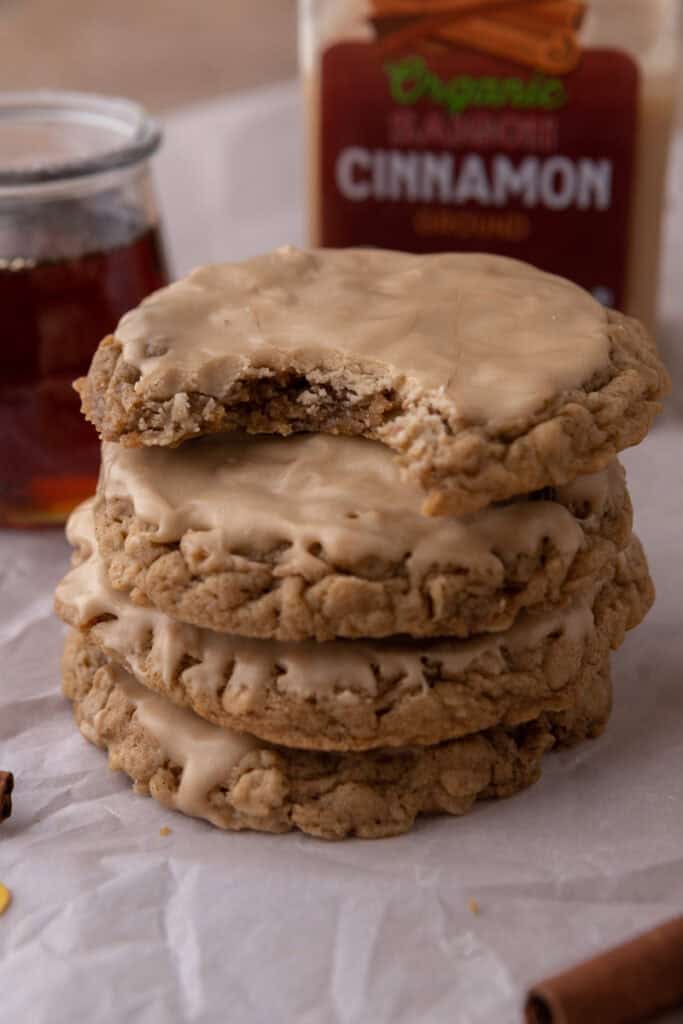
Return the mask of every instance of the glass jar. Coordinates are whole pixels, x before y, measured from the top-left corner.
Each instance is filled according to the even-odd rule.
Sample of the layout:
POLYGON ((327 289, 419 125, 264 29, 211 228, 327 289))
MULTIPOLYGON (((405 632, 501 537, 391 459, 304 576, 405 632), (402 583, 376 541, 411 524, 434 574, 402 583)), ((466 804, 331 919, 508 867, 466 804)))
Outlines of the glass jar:
POLYGON ((62 522, 74 506, 95 489, 100 449, 94 428, 82 418, 72 381, 86 371, 98 341, 114 330, 119 318, 149 293, 167 283, 168 277, 148 161, 160 143, 160 130, 138 105, 127 101, 72 92, 0 93, 0 398, 0 434, 4 442, 0 464, 0 526, 23 526, 62 522))

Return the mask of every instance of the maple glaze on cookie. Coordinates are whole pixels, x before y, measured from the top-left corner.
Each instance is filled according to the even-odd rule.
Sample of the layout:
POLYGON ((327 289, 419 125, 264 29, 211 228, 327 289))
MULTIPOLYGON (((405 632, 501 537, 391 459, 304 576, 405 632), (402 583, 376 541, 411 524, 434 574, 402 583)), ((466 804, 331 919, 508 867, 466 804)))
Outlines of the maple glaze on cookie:
POLYGON ((592 585, 617 550, 625 548, 630 538, 631 506, 619 463, 558 489, 489 508, 464 518, 422 516, 422 495, 416 483, 403 480, 387 446, 363 439, 304 434, 287 438, 233 434, 198 439, 174 449, 132 449, 104 443, 101 480, 95 516, 101 549, 114 586, 139 593, 170 615, 204 627, 248 636, 292 640, 391 636, 462 636, 509 627, 520 610, 559 605, 592 585))
POLYGON ((219 726, 249 732, 274 742, 321 750, 357 750, 438 742, 503 724, 511 725, 570 707, 575 695, 605 659, 610 648, 620 646, 626 630, 639 624, 652 603, 652 586, 642 549, 635 538, 627 552, 613 558, 607 577, 593 580, 592 589, 576 596, 566 607, 552 607, 538 615, 520 615, 508 631, 480 635, 469 640, 446 639, 417 641, 396 637, 383 641, 367 640, 287 643, 218 633, 179 622, 112 589, 95 543, 91 507, 87 504, 73 515, 68 532, 79 562, 56 589, 56 609, 64 621, 86 633, 89 641, 146 686, 192 709, 219 726))
POLYGON ((538 780, 542 755, 555 745, 570 745, 601 734, 610 712, 611 688, 608 665, 603 661, 564 712, 544 716, 512 729, 497 728, 438 746, 358 753, 324 753, 279 747, 203 722, 197 716, 148 691, 73 631, 67 639, 62 665, 64 694, 72 701, 76 720, 85 739, 108 750, 110 767, 127 773, 139 793, 149 794, 165 806, 208 821, 224 829, 280 833, 295 829, 329 840, 349 837, 378 838, 408 832, 419 813, 462 815, 479 799, 510 796, 538 780))
POLYGON ((399 454, 405 471, 428 493, 424 510, 430 514, 466 513, 507 498, 602 469, 619 450, 644 438, 669 382, 650 338, 637 322, 606 310, 578 286, 514 260, 485 255, 445 254, 422 256, 374 250, 300 250, 285 248, 242 263, 208 266, 150 297, 121 321, 114 336, 102 342, 87 377, 78 382, 85 412, 106 439, 129 445, 174 446, 198 434, 240 429, 258 433, 316 432, 357 435, 380 440, 399 454))

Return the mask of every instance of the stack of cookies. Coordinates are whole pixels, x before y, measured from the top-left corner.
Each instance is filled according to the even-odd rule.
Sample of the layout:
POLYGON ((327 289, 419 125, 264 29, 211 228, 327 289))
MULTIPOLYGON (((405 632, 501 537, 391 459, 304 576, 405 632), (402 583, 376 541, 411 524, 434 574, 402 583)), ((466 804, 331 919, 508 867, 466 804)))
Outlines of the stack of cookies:
POLYGON ((206 267, 148 298, 99 346, 87 378, 78 383, 85 413, 104 438, 98 494, 74 513, 67 528, 75 565, 57 589, 56 611, 71 626, 63 661, 64 688, 84 737, 108 749, 110 764, 164 804, 226 828, 283 832, 295 827, 324 838, 388 836, 408 830, 419 813, 463 813, 479 798, 509 795, 537 780, 544 752, 600 734, 611 707, 610 653, 650 609, 654 593, 643 551, 632 532, 632 510, 617 452, 646 436, 668 383, 652 342, 638 323, 604 309, 580 288, 512 260, 478 255, 421 256, 360 250, 304 252, 289 248, 240 264, 206 267))

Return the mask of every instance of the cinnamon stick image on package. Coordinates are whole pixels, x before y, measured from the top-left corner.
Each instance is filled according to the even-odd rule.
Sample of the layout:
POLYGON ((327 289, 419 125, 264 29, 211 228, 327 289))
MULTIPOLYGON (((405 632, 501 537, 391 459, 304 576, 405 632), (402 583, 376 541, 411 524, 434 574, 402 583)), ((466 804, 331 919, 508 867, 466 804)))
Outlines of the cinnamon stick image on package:
POLYGON ((401 18, 424 21, 428 17, 443 17, 449 20, 468 15, 480 13, 518 12, 524 16, 533 16, 550 23, 575 30, 579 28, 585 15, 586 5, 582 0, 373 0, 371 18, 376 21, 401 18))
POLYGON ((557 976, 542 982, 532 988, 526 1001, 525 1016, 527 1024, 639 1024, 667 1011, 683 1006, 683 917, 678 917, 622 945, 557 976))
POLYGON ((573 32, 565 29, 559 29, 548 31, 547 27, 534 32, 492 18, 476 17, 466 17, 440 27, 435 34, 435 38, 460 45, 489 55, 509 60, 551 75, 561 75, 569 73, 579 63, 581 51, 573 32))
POLYGON ((477 12, 491 8, 498 8, 517 5, 521 2, 534 2, 534 0, 373 0, 372 7, 372 16, 382 18, 391 16, 424 17, 441 14, 455 16, 477 12))
POLYGON ((373 23, 383 51, 386 56, 403 53, 407 50, 436 36, 441 29, 453 24, 453 15, 436 15, 425 18, 382 18, 374 19, 373 23))
POLYGON ((448 25, 461 16, 489 10, 494 11, 539 3, 546 0, 424 0, 374 0, 371 20, 380 39, 384 41, 384 48, 387 53, 399 52, 403 49, 424 41, 442 26, 448 25))
POLYGON ((581 27, 586 13, 585 5, 574 0, 527 0, 521 2, 511 7, 503 7, 492 12, 492 16, 504 22, 533 30, 538 30, 552 26, 568 29, 575 32, 581 27))
POLYGON ((584 5, 574 0, 497 0, 496 4, 483 7, 481 0, 463 0, 463 4, 444 13, 425 16, 426 9, 420 8, 420 15, 411 19, 375 17, 374 23, 386 54, 399 53, 428 39, 461 46, 494 56, 505 58, 550 74, 564 74, 574 69, 580 59, 580 49, 574 33, 585 13, 584 5), (473 14, 474 6, 478 1, 480 15, 473 14))

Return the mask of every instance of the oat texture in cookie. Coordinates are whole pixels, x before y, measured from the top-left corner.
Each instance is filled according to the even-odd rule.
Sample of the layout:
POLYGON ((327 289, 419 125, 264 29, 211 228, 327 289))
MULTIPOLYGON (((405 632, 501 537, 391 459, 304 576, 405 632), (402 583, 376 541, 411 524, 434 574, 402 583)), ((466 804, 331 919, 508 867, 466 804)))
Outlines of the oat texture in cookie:
POLYGON ((287 438, 228 435, 198 439, 175 449, 132 449, 105 443, 96 517, 99 542, 113 585, 183 621, 215 630, 268 639, 293 640, 393 636, 463 636, 508 628, 521 610, 541 610, 567 602, 592 585, 630 538, 632 516, 623 471, 618 463, 568 484, 463 517, 423 517, 419 486, 403 480, 387 447, 364 439, 305 434, 287 438))
POLYGON ((87 377, 78 382, 85 413, 105 439, 131 445, 175 445, 194 435, 240 428, 253 432, 309 431, 361 435, 382 441, 399 454, 404 469, 425 491, 428 514, 467 513, 511 496, 566 482, 605 467, 618 451, 643 439, 669 383, 652 341, 639 323, 602 308, 589 294, 568 282, 511 259, 477 254, 414 255, 376 250, 300 250, 285 248, 243 263, 209 266, 154 294, 121 320, 114 335, 101 343, 87 377))
POLYGON ((75 632, 68 638, 63 661, 63 690, 73 704, 76 719, 84 738, 108 750, 110 766, 129 775, 139 793, 149 794, 165 806, 208 821, 222 829, 252 829, 279 834, 296 828, 319 838, 340 839, 350 836, 377 838, 405 833, 420 813, 463 815, 477 799, 510 796, 538 779, 542 754, 556 744, 572 744, 602 732, 611 708, 608 660, 604 661, 586 689, 577 693, 574 704, 560 716, 545 715, 516 729, 497 729, 433 747, 341 754, 286 749, 211 725, 143 687, 75 632))
POLYGON ((87 506, 79 514, 77 565, 57 588, 56 607, 63 620, 82 631, 90 644, 146 686, 218 725, 248 732, 273 742, 318 750, 357 750, 434 743, 501 725, 512 726, 538 717, 542 712, 569 709, 605 660, 610 648, 620 645, 625 630, 638 624, 652 601, 652 588, 642 550, 635 539, 629 551, 614 558, 610 576, 567 606, 536 615, 522 615, 510 630, 466 640, 409 640, 305 642, 295 643, 240 638, 179 623, 150 606, 136 605, 110 585, 99 554, 93 545, 92 518, 87 506))

